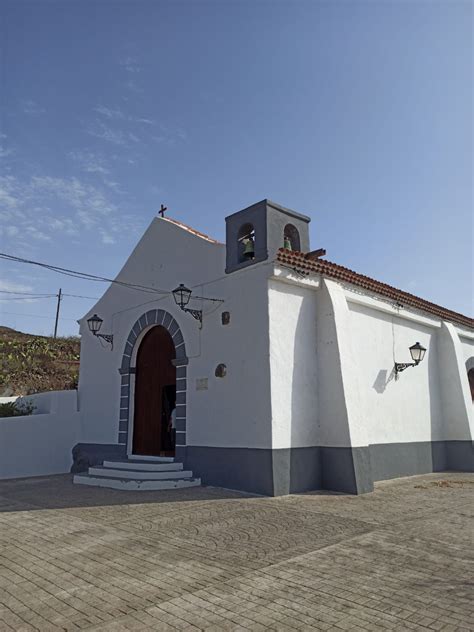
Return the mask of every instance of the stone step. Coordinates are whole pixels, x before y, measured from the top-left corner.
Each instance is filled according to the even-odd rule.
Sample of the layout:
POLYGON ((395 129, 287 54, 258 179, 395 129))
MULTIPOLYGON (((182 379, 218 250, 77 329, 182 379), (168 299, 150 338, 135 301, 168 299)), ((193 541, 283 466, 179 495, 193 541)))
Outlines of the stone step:
POLYGON ((92 486, 102 487, 120 490, 139 491, 154 491, 176 489, 199 486, 201 485, 201 480, 198 478, 154 480, 128 480, 111 478, 107 478, 99 476, 92 476, 85 474, 76 474, 73 480, 75 484, 80 484, 92 486))
POLYGON ((131 455, 127 460, 134 462, 144 461, 161 463, 174 462, 174 457, 155 456, 141 455, 131 455))
POLYGON ((178 479, 191 478, 193 474, 192 471, 177 470, 171 471, 148 471, 120 469, 114 469, 106 467, 95 466, 93 467, 89 467, 88 473, 92 476, 97 476, 117 479, 138 480, 162 480, 167 479, 171 480, 178 479))
POLYGON ((183 464, 178 462, 169 462, 163 463, 139 461, 129 461, 103 461, 103 467, 106 468, 139 471, 178 471, 183 469, 183 464))

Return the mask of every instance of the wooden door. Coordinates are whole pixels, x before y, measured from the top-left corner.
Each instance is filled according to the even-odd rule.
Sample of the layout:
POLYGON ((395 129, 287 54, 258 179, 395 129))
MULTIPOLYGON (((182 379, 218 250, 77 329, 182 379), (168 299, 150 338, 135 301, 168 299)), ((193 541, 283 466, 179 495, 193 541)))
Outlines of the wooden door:
POLYGON ((142 340, 137 354, 135 384, 134 413, 133 442, 133 453, 144 455, 159 455, 166 447, 162 445, 163 441, 163 431, 168 421, 166 417, 169 412, 165 410, 166 406, 165 397, 166 387, 176 387, 176 369, 170 361, 175 357, 175 348, 169 332, 161 326, 156 326, 151 329, 142 340))

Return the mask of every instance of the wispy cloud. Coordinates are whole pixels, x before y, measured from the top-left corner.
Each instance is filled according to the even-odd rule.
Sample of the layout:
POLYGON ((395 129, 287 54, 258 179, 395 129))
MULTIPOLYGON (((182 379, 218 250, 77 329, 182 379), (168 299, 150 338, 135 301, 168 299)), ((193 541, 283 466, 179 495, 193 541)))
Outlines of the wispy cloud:
POLYGON ((129 56, 120 60, 119 64, 128 72, 131 73, 137 73, 141 71, 141 67, 140 67, 136 58, 134 57, 129 56))
POLYGON ((159 133, 151 136, 151 139, 155 142, 161 144, 166 144, 172 146, 178 143, 186 142, 188 138, 186 131, 182 128, 178 126, 174 126, 161 124, 159 126, 159 133))
POLYGON ((127 121, 133 123, 137 123, 147 125, 156 125, 156 121, 152 119, 127 113, 118 107, 109 107, 102 105, 98 105, 93 110, 106 119, 110 121, 127 121))
POLYGON ((95 113, 96 112, 108 119, 117 120, 125 120, 127 117, 123 111, 118 108, 111 108, 101 105, 94 108, 95 113))
POLYGON ((76 162, 77 162, 83 171, 89 173, 96 173, 106 177, 111 173, 104 157, 92 151, 70 151, 69 156, 76 162))
POLYGON ((88 134, 92 136, 118 146, 127 147, 134 143, 139 142, 140 139, 132 132, 120 129, 115 129, 105 124, 101 121, 95 121, 93 124, 88 126, 86 130, 88 134))
POLYGON ((60 235, 78 236, 84 231, 96 231, 104 244, 115 243, 118 234, 125 230, 133 230, 131 219, 123 216, 120 209, 109 197, 106 190, 77 178, 63 178, 47 176, 33 176, 27 182, 11 176, 0 177, 0 236, 15 238, 15 243, 31 243, 31 241, 48 241, 60 235), (62 209, 61 213, 57 212, 58 207, 62 209))
POLYGON ((20 284, 12 281, 8 281, 0 279, 0 290, 7 292, 31 292, 33 288, 29 285, 20 284))
POLYGON ((35 116, 46 112, 47 111, 36 102, 30 99, 21 99, 20 102, 20 107, 25 114, 31 115, 35 116))

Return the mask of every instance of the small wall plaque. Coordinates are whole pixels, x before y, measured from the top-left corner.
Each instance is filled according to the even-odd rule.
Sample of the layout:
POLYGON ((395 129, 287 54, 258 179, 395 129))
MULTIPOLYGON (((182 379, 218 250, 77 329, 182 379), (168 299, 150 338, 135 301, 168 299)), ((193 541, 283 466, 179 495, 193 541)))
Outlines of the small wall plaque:
POLYGON ((223 311, 221 315, 222 321, 222 325, 228 325, 230 322, 230 312, 227 311, 223 311))
POLYGON ((197 378, 196 381, 196 389, 197 391, 208 390, 208 378, 197 378))

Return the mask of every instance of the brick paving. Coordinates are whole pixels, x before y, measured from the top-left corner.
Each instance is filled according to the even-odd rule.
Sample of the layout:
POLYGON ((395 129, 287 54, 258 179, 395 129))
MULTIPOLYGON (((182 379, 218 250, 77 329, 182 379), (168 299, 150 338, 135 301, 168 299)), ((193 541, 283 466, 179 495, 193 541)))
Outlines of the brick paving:
POLYGON ((374 492, 360 497, 314 493, 275 498, 258 497, 216 488, 197 488, 159 492, 124 492, 72 485, 69 475, 0 482, 0 630, 89 630, 109 632, 131 630, 430 630, 457 631, 474 630, 473 520, 474 474, 444 473, 378 483, 374 492))

